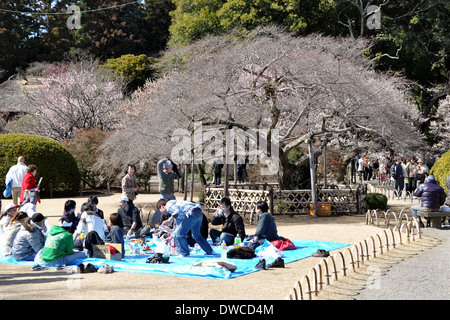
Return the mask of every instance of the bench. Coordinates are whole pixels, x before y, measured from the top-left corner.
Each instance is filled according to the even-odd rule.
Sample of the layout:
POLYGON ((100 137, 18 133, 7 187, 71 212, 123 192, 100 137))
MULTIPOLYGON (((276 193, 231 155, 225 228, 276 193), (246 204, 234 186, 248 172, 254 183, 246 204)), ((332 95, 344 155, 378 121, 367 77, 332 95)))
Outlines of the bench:
POLYGON ((417 211, 417 215, 428 220, 430 220, 431 224, 431 227, 436 228, 441 228, 441 223, 443 218, 450 216, 450 212, 442 212, 438 210, 433 210, 425 208, 421 208, 421 209, 417 211))

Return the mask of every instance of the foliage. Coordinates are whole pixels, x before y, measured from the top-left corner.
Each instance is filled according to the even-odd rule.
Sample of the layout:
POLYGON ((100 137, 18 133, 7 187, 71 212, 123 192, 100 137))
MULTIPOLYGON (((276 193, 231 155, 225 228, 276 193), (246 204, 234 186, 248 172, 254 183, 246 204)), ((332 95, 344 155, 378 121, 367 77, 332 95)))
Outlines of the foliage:
MULTIPOLYGON (((11 166, 16 164, 18 156, 24 156, 27 165, 34 164, 38 167, 36 178, 37 183, 41 176, 43 179, 40 188, 42 194, 47 195, 52 191, 54 195, 75 195, 80 186, 80 174, 75 160, 68 150, 59 143, 51 139, 39 136, 23 134, 2 134, 0 137, 0 176, 5 177, 7 172, 11 166)), ((0 180, 0 189, 3 190, 5 186, 4 180, 0 180)))
POLYGON ((99 70, 97 61, 87 61, 54 65, 42 71, 41 86, 36 90, 27 92, 28 99, 27 103, 29 114, 35 115, 23 129, 30 133, 42 135, 61 141, 72 137, 74 130, 79 129, 98 128, 105 131, 113 129, 118 123, 120 118, 120 113, 118 109, 118 103, 123 96, 123 82, 120 77, 114 76, 107 70, 99 70))
POLYGON ((118 74, 126 80, 127 84, 127 91, 130 92, 135 91, 139 87, 143 86, 146 81, 153 78, 155 74, 155 70, 153 66, 158 60, 152 57, 148 57, 143 54, 138 56, 131 54, 127 54, 115 59, 108 59, 106 64, 101 65, 99 69, 108 69, 118 74))
POLYGON ((438 184, 444 188, 446 192, 448 191, 446 183, 446 179, 449 174, 450 176, 450 151, 447 151, 445 154, 436 161, 430 171, 430 174, 434 175, 438 184))
MULTIPOLYGON (((278 129, 280 143, 279 163, 276 157, 264 159, 280 167, 278 179, 289 190, 292 183, 292 166, 287 159, 289 151, 311 138, 326 134, 330 136, 330 145, 353 157, 362 148, 380 149, 390 145, 399 151, 420 147, 422 137, 414 126, 422 120, 411 105, 402 88, 403 80, 372 71, 367 60, 359 54, 367 48, 368 43, 362 40, 337 39, 319 36, 295 37, 270 25, 237 37, 219 36, 209 36, 188 46, 173 48, 166 53, 161 65, 168 61, 170 68, 162 68, 168 71, 157 81, 148 84, 127 102, 136 114, 106 141, 105 145, 109 159, 99 159, 107 167, 119 162, 117 149, 121 156, 133 157, 135 162, 157 155, 167 156, 181 136, 176 130, 192 130, 195 122, 201 122, 205 131, 217 133, 217 140, 222 144, 225 128, 237 128, 246 132, 250 129, 264 129, 269 134, 278 129), (137 149, 129 141, 133 141, 141 147, 137 149)), ((295 165, 306 164, 308 156, 303 156, 295 165)), ((316 151, 320 153, 323 146, 319 146, 316 151)))
POLYGON ((91 128, 87 129, 78 129, 74 131, 73 139, 63 141, 62 145, 70 151, 77 163, 81 176, 83 182, 93 188, 99 187, 101 183, 99 177, 100 173, 92 169, 94 163, 101 154, 98 148, 111 133, 103 131, 97 128, 91 128))
POLYGON ((387 204, 388 200, 386 196, 382 194, 376 193, 368 193, 366 196, 364 206, 365 210, 381 209, 384 210, 387 208, 387 204))

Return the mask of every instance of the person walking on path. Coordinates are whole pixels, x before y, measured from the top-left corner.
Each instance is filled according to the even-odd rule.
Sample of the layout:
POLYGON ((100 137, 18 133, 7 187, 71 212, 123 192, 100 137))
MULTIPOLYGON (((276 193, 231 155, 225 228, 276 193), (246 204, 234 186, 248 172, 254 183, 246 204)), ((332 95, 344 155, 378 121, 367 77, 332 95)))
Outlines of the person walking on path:
POLYGON ((13 203, 17 205, 19 204, 19 198, 21 194, 22 181, 27 172, 27 167, 25 163, 25 158, 22 156, 20 156, 17 161, 17 164, 11 167, 6 175, 5 180, 6 185, 9 179, 12 179, 12 195, 13 203))

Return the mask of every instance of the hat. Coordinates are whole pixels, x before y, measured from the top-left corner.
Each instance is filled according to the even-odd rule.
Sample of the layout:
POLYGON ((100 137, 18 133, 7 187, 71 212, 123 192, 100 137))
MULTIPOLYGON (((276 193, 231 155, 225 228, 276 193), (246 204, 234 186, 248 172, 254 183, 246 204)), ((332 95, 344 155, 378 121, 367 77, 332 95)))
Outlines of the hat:
POLYGON ((39 222, 41 222, 47 218, 45 217, 40 213, 34 213, 31 218, 32 221, 36 223, 39 222))
POLYGON ((163 168, 172 168, 173 166, 171 162, 171 161, 168 160, 163 163, 163 168))
POLYGON ((129 198, 125 196, 121 196, 120 199, 120 200, 125 202, 129 202, 129 198))
POLYGON ((11 209, 15 208, 19 208, 20 206, 13 203, 12 203, 7 206, 5 211, 9 211, 11 209))
POLYGON ((420 158, 416 161, 419 162, 423 163, 423 160, 420 158))
POLYGON ((427 181, 435 181, 435 179, 434 175, 430 175, 427 177, 427 181))

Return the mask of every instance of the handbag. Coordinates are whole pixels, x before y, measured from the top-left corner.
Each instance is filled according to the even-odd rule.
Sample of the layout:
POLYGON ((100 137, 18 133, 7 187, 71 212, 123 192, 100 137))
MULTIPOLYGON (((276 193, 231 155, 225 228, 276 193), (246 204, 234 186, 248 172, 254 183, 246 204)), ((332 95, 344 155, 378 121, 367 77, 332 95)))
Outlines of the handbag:
POLYGON ((292 242, 290 239, 286 238, 282 239, 276 240, 271 241, 271 245, 272 243, 277 249, 282 251, 287 250, 295 250, 296 248, 296 246, 292 242))

